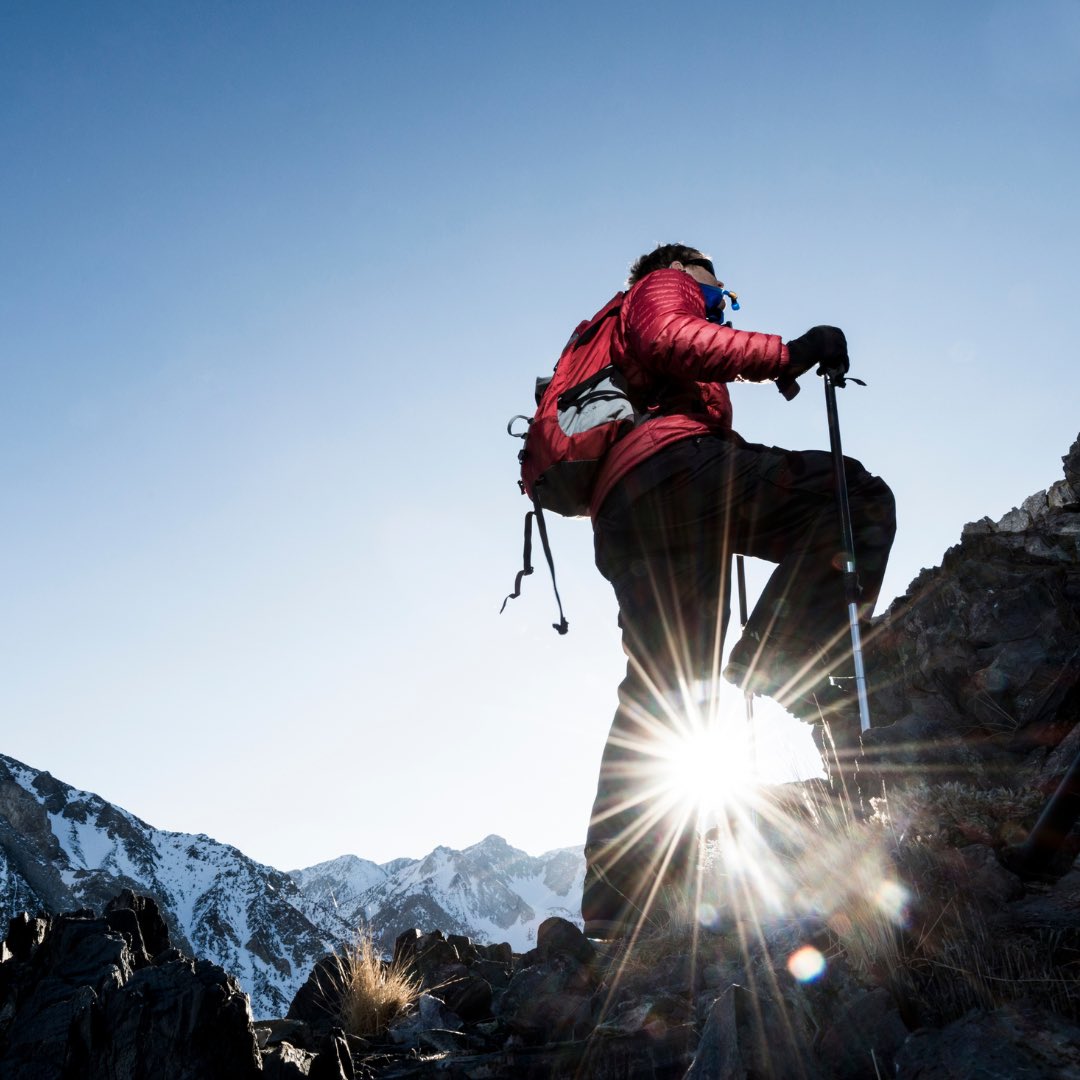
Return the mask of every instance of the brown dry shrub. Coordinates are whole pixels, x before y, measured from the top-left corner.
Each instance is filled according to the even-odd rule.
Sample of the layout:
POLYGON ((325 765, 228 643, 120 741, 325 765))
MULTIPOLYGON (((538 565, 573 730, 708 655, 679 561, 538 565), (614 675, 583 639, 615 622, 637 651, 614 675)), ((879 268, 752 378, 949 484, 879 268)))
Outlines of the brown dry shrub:
POLYGON ((341 953, 335 954, 343 988, 341 1015, 343 1027, 351 1034, 363 1036, 381 1035, 392 1021, 409 1010, 421 995, 421 980, 405 965, 395 961, 387 962, 381 958, 370 930, 357 933, 356 941, 341 953))

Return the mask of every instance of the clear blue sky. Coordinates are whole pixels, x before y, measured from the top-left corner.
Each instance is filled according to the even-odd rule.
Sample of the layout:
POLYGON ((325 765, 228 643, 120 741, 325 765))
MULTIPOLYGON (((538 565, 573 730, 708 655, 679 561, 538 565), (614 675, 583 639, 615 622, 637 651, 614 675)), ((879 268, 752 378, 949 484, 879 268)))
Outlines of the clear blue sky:
MULTIPOLYGON (((841 396, 845 448, 893 483, 901 526, 885 594, 899 594, 921 566, 935 565, 967 520, 1000 514, 1060 477, 1059 459, 1080 430, 1075 287, 1080 234, 1080 4, 1073 0, 884 5, 417 2, 403 3, 0 3, 0 414, 2 751, 119 803, 159 827, 211 834, 285 870, 350 852, 380 860, 475 842, 492 830, 533 852, 581 841, 622 663, 610 590, 592 567, 588 524, 559 521, 552 530, 571 635, 553 634, 551 593, 538 572, 506 615, 495 614, 519 564, 522 513, 507 418, 529 407, 533 376, 549 370, 569 330, 619 288, 630 260, 660 241, 702 246, 744 301, 736 325, 793 336, 822 321, 847 330, 857 373, 871 384, 841 396)), ((820 388, 812 385, 790 406, 769 386, 736 388, 736 426, 749 438, 798 448, 826 444, 820 388)))

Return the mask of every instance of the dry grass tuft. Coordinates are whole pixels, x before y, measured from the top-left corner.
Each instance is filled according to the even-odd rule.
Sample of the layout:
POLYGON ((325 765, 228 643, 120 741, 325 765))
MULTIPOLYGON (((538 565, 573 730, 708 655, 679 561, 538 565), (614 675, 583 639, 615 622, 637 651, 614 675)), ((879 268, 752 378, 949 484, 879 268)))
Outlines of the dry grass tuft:
POLYGON ((1080 1015, 1080 984, 1074 968, 1062 967, 1050 942, 1039 942, 1024 933, 1007 933, 993 917, 996 906, 990 897, 964 891, 955 849, 973 841, 996 846, 1022 837, 1041 805, 1041 793, 982 788, 956 783, 914 785, 874 802, 875 816, 866 826, 876 826, 882 836, 891 833, 890 858, 896 878, 911 890, 910 916, 891 926, 876 913, 847 909, 851 921, 837 937, 840 949, 859 973, 876 975, 901 1001, 915 1002, 921 1023, 946 1023, 975 1008, 990 1009, 1022 999, 1074 1018, 1080 1015))
POLYGON ((1019 842, 1026 836, 1046 800, 1045 794, 1034 789, 1020 791, 1003 788, 987 789, 955 781, 930 785, 924 782, 906 786, 890 793, 886 814, 896 832, 909 842, 922 842, 934 847, 957 846, 975 842, 998 846, 1019 842))
POLYGON ((358 931, 356 941, 341 954, 335 954, 343 987, 341 1017, 345 1030, 353 1035, 372 1036, 383 1034, 390 1023, 414 1005, 421 993, 421 980, 404 965, 385 961, 380 956, 370 931, 358 931))

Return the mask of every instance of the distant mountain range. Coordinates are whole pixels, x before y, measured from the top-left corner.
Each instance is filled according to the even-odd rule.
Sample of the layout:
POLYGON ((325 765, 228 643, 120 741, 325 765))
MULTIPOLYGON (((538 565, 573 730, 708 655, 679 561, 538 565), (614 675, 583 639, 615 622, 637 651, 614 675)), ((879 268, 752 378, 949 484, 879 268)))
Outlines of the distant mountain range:
POLYGON ((441 846, 422 859, 398 859, 381 865, 350 855, 288 874, 251 860, 237 849, 207 837, 159 830, 97 795, 80 790, 0 754, 0 917, 5 921, 21 911, 58 913, 84 907, 98 909, 124 887, 153 896, 161 907, 176 946, 211 960, 236 976, 249 995, 255 1017, 281 1017, 317 959, 352 939, 359 925, 367 925, 387 947, 401 931, 414 927, 464 934, 482 942, 509 942, 516 952, 531 948, 538 924, 552 913, 577 920, 584 868, 581 848, 561 849, 533 858, 494 834, 460 852, 441 846))

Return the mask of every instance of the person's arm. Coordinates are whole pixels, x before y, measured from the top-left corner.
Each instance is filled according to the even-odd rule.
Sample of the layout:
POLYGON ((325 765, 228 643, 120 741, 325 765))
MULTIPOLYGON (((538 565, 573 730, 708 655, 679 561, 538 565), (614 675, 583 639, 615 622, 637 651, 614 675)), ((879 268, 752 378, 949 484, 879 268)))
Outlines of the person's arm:
POLYGON ((780 377, 789 370, 788 349, 777 335, 738 330, 709 322, 705 317, 705 303, 697 283, 683 271, 664 269, 649 274, 628 294, 623 313, 623 344, 642 368, 659 375, 701 382, 730 382, 735 380, 764 381, 780 377))

